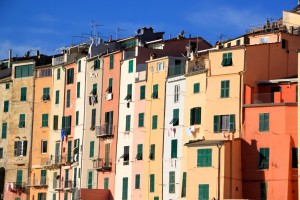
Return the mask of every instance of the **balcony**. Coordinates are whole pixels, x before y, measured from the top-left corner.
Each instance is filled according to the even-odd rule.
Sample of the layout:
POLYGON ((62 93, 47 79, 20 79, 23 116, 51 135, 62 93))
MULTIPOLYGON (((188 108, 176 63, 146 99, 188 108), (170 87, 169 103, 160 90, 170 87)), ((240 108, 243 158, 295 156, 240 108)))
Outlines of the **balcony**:
POLYGON ((169 66, 168 69, 168 77, 172 77, 181 75, 185 74, 185 65, 179 65, 175 66, 169 66))
POLYGON ((59 180, 61 179, 55 179, 57 180, 53 180, 53 189, 56 191, 62 191, 63 189, 63 181, 59 180))
POLYGON ((75 189, 77 186, 77 182, 76 181, 68 180, 66 181, 64 181, 64 190, 70 190, 68 191, 74 190, 75 190, 75 189))
POLYGON ((33 178, 29 177, 28 180, 29 180, 27 186, 28 187, 48 187, 48 181, 46 176, 38 178, 33 178))
POLYGON ((60 168, 60 167, 62 164, 62 156, 60 155, 56 155, 58 156, 52 156, 44 158, 41 158, 41 166, 46 169, 55 169, 60 168))
POLYGON ((78 157, 76 161, 76 158, 72 155, 74 154, 63 154, 65 155, 61 155, 61 165, 66 166, 71 166, 73 163, 78 162, 78 157))
POLYGON ((25 192, 25 189, 26 183, 22 182, 10 182, 8 187, 8 191, 15 192, 25 192))
POLYGON ((66 62, 66 58, 67 58, 64 54, 63 56, 59 56, 59 57, 52 58, 52 66, 55 66, 63 63, 66 62))
POLYGON ((200 61, 196 60, 197 61, 190 61, 188 65, 187 75, 193 75, 197 74, 206 73, 207 71, 207 69, 206 69, 203 61, 202 63, 200 59, 200 61))
POLYGON ((99 171, 106 172, 111 171, 112 167, 112 163, 111 159, 100 158, 96 158, 98 159, 93 160, 93 168, 99 171))
POLYGON ((296 103, 296 94, 295 92, 291 93, 276 92, 272 93, 262 93, 252 94, 250 98, 252 99, 250 100, 248 96, 246 96, 246 98, 245 104, 270 104, 289 103, 296 103), (248 100, 247 98, 248 97, 248 100))
POLYGON ((104 139, 113 138, 113 136, 116 130, 116 126, 111 124, 104 124, 100 126, 96 126, 95 129, 96 138, 97 137, 101 139, 104 139))

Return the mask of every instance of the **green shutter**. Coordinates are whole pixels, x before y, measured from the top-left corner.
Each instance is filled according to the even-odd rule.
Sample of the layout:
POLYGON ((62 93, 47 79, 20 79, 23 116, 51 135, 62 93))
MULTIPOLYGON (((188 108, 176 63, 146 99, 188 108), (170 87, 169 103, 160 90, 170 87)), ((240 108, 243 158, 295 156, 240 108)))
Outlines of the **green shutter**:
POLYGON ((9 110, 9 101, 7 100, 5 101, 4 102, 4 107, 3 112, 8 112, 9 110))
POLYGON ((41 170, 41 175, 40 179, 41 177, 40 181, 41 185, 45 185, 46 183, 46 176, 47 170, 41 170))
MULTIPOLYGON (((66 117, 64 116, 62 116, 62 124, 61 129, 64 130, 66 129, 66 117)), ((65 132, 65 134, 66 134, 66 133, 65 132)))
POLYGON ((268 169, 269 167, 269 148, 261 148, 259 149, 260 155, 260 161, 259 168, 262 169, 268 169))
POLYGON ((231 132, 235 132, 235 116, 236 115, 232 114, 230 116, 230 127, 229 131, 231 132))
POLYGON ((113 84, 113 78, 109 78, 109 86, 111 86, 112 88, 113 84))
POLYGON ((192 108, 190 111, 190 125, 201 124, 201 108, 199 107, 195 107, 197 108, 192 108))
POLYGON ((197 152, 197 166, 200 167, 211 167, 212 165, 212 149, 198 149, 197 152))
POLYGON ((194 82, 193 93, 199 93, 200 91, 200 83, 195 83, 194 82))
POLYGON ((7 135, 7 123, 2 123, 2 139, 6 139, 7 135))
POLYGON ((77 168, 74 168, 73 177, 73 184, 74 182, 73 186, 76 187, 77 183, 77 168))
POLYGON ((67 162, 71 162, 72 157, 71 153, 72 155, 72 141, 68 141, 68 145, 67 158, 67 162))
POLYGON ((169 193, 175 193, 175 171, 170 171, 169 174, 169 193))
POLYGON ((122 195, 122 200, 128 200, 128 178, 126 177, 124 177, 123 180, 122 195))
POLYGON ((158 129, 157 128, 158 116, 157 115, 153 115, 155 116, 152 116, 152 130, 158 129))
POLYGON ((207 184, 199 184, 198 189, 198 200, 209 200, 209 185, 207 184))
POLYGON ((194 125, 195 124, 195 120, 194 109, 196 108, 191 108, 190 111, 190 125, 194 125))
POLYGON ((133 60, 130 60, 129 62, 128 73, 132 73, 133 71, 133 60))
POLYGON ((296 102, 298 102, 298 84, 296 87, 296 102))
POLYGON ((265 131, 269 131, 269 113, 260 113, 259 116, 259 130, 260 132, 265 131))
POLYGON ((143 158, 143 144, 138 144, 137 147, 137 158, 136 156, 137 160, 142 160, 143 158))
POLYGON ((56 193, 53 193, 52 196, 52 200, 56 200, 56 193))
POLYGON ((59 104, 59 97, 60 91, 58 89, 56 92, 55 100, 55 104, 59 104))
POLYGON ((130 125, 131 119, 131 115, 126 115, 126 124, 125 131, 130 131, 130 125))
POLYGON ((90 171, 88 173, 88 189, 92 189, 93 185, 93 173, 94 172, 90 171))
POLYGON ((42 127, 48 127, 48 114, 42 114, 42 127))
POLYGON ((231 66, 232 64, 232 53, 227 53, 226 67, 227 66, 231 66))
POLYGON ((132 84, 128 84, 127 87, 127 94, 133 95, 132 94, 132 84))
POLYGON ((77 98, 80 98, 80 82, 77 82, 77 98))
POLYGON ((78 72, 81 72, 81 60, 79 60, 78 63, 78 72))
POLYGON ((104 178, 104 189, 108 190, 109 186, 109 178, 104 178))
POLYGON ((60 68, 58 68, 57 71, 57 80, 60 80, 60 68))
POLYGON ((135 177, 135 189, 140 189, 140 174, 136 174, 135 177))
POLYGON ((150 192, 154 192, 155 188, 155 175, 154 174, 150 174, 150 192))
POLYGON ((145 94, 146 86, 144 85, 142 86, 140 86, 140 100, 146 99, 145 98, 145 94))
POLYGON ((22 183, 23 171, 24 170, 17 170, 17 174, 16 179, 17 184, 21 184, 22 183))
POLYGON ((54 115, 53 118, 53 130, 58 130, 58 115, 54 115))
POLYGON ((91 127, 94 128, 95 128, 96 122, 96 109, 92 109, 92 113, 91 122, 91 127))
POLYGON ((221 81, 221 98, 227 98, 229 97, 229 93, 230 81, 228 80, 224 80, 226 81, 221 81))
POLYGON ((55 147, 55 162, 57 165, 60 160, 60 143, 58 142, 56 142, 55 147))
POLYGON ((260 199, 263 200, 267 200, 267 198, 268 184, 266 182, 262 182, 261 184, 260 182, 260 199))
POLYGON ((108 143, 109 144, 105 144, 105 163, 109 163, 110 161, 110 144, 108 143))
POLYGON ((113 69, 114 65, 114 54, 111 54, 110 57, 110 65, 109 69, 113 69))
POLYGON ((94 141, 90 141, 90 151, 89 156, 90 158, 94 157, 94 141))
POLYGON ((292 168, 298 168, 298 148, 293 147, 292 150, 292 168))
POLYGON ((179 109, 173 109, 173 118, 171 122, 170 123, 171 125, 172 123, 174 127, 175 126, 179 125, 179 109))
POLYGON ((25 127, 26 123, 25 125, 25 114, 20 114, 19 117, 19 128, 21 128, 25 127))
POLYGON ((92 94, 95 95, 97 95, 97 83, 93 84, 92 94))
POLYGON ((177 158, 177 143, 178 143, 177 139, 173 139, 175 140, 171 140, 171 158, 177 158))
POLYGON ((10 83, 6 83, 5 87, 6 89, 10 89, 10 83))
POLYGON ((214 133, 218 133, 220 130, 220 125, 219 120, 220 122, 220 116, 219 115, 215 115, 214 118, 214 126, 213 131, 214 133))
POLYGON ((139 118, 138 127, 143 127, 144 125, 144 113, 139 113, 139 118))
POLYGON ((80 124, 79 123, 79 111, 76 111, 76 125, 80 124))
POLYGON ((223 53, 223 57, 221 65, 224 66, 226 66, 227 56, 227 54, 225 53, 223 53))
POLYGON ((21 91, 20 101, 26 101, 27 97, 27 87, 23 87, 22 86, 21 91))
POLYGON ((57 187, 57 180, 56 182, 57 178, 57 172, 54 172, 53 175, 53 189, 56 189, 57 187))
POLYGON ((187 183, 186 176, 186 172, 183 172, 182 186, 181 197, 186 197, 186 181, 187 183))
POLYGON ((67 90, 67 99, 66 106, 67 108, 70 107, 70 100, 71 96, 70 98, 71 95, 71 91, 69 90, 67 90))
POLYGON ((149 155, 150 159, 151 160, 155 160, 155 144, 151 144, 150 149, 150 157, 149 155))
POLYGON ((153 85, 153 90, 152 97, 153 99, 157 99, 158 97, 158 84, 154 84, 156 85, 153 85))
POLYGON ((159 198, 160 197, 156 196, 155 195, 154 200, 159 200, 159 198))

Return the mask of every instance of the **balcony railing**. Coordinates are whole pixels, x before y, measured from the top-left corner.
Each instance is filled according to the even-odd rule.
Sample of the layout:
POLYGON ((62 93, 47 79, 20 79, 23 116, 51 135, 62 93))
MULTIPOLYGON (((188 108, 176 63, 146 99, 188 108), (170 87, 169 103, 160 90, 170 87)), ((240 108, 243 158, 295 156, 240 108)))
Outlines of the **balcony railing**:
POLYGON ((106 138, 113 137, 114 134, 116 130, 116 126, 111 124, 104 124, 100 126, 96 126, 95 129, 96 138, 97 137, 102 138, 106 138))
POLYGON ((168 69, 168 77, 178 76, 181 75, 185 74, 185 65, 180 65, 176 66, 169 66, 168 69))
POLYGON ((296 93, 287 93, 279 92, 275 92, 273 93, 264 93, 252 94, 251 100, 251 104, 257 104, 274 103, 296 103, 296 93))
POLYGON ((68 181, 64 181, 64 189, 67 190, 72 190, 76 188, 78 184, 77 181, 67 180, 68 181))
POLYGON ((58 156, 52 156, 44 158, 41 158, 41 165, 45 168, 59 168, 62 164, 62 156, 60 155, 56 155, 58 156))
POLYGON ((64 63, 65 61, 66 63, 66 57, 64 54, 63 56, 55 57, 57 58, 52 58, 52 66, 53 66, 64 63))
POLYGON ((10 190, 13 191, 25 191, 25 189, 26 183, 22 182, 14 182, 10 183, 10 188, 11 186, 10 190))
POLYGON ((102 158, 98 158, 94 160, 93 161, 93 168, 97 170, 105 172, 106 171, 111 171, 112 167, 112 163, 111 159, 102 158))
POLYGON ((192 74, 196 74, 205 73, 207 70, 204 65, 204 63, 199 62, 201 61, 195 62, 197 61, 193 62, 191 62, 193 61, 189 62, 188 67, 187 74, 192 75, 192 74))
POLYGON ((33 178, 29 177, 28 180, 29 180, 27 186, 32 187, 44 187, 48 186, 48 181, 46 176, 42 176, 44 177, 37 178, 33 178))

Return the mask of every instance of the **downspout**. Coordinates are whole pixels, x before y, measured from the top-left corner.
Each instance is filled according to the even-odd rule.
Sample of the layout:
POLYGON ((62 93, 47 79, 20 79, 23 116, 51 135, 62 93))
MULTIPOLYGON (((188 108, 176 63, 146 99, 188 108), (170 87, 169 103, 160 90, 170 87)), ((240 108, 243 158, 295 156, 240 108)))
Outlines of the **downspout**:
POLYGON ((220 200, 220 185, 221 179, 220 181, 221 175, 221 168, 220 170, 221 166, 221 149, 223 145, 223 141, 221 141, 217 144, 218 150, 218 181, 217 185, 218 183, 217 195, 217 199, 220 200))
MULTIPOLYGON (((34 110, 35 94, 35 72, 33 75, 33 84, 32 101, 31 107, 32 111, 32 117, 30 130, 31 134, 30 143, 31 146, 29 154, 28 173, 28 177, 26 178, 30 178, 31 176, 32 159, 33 138, 33 132, 34 116, 34 110)), ((30 188, 27 196, 27 199, 30 200, 30 188)), ((36 70, 33 71, 36 72, 36 70)), ((26 180, 29 181, 31 180, 26 180)))
MULTIPOLYGON (((164 164, 164 141, 165 137, 164 139, 165 131, 165 119, 166 103, 166 94, 165 96, 167 89, 166 91, 167 87, 166 89, 167 82, 167 78, 166 76, 165 85, 165 91, 163 95, 164 99, 164 106, 163 121, 163 127, 162 142, 162 200, 163 200, 164 186, 164 178, 163 180, 164 176, 163 178, 164 172, 164 166, 163 168, 164 164)), ((168 75, 168 71, 164 73, 167 73, 167 77, 168 75)))

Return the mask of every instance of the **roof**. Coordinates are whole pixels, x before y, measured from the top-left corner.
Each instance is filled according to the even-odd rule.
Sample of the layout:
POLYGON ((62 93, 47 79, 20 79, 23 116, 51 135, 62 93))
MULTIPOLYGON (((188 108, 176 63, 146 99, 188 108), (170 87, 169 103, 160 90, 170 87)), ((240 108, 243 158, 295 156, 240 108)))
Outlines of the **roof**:
POLYGON ((229 140, 206 140, 204 139, 200 140, 202 139, 193 141, 190 142, 185 144, 185 146, 190 147, 208 146, 217 146, 217 145, 225 142, 229 140))

